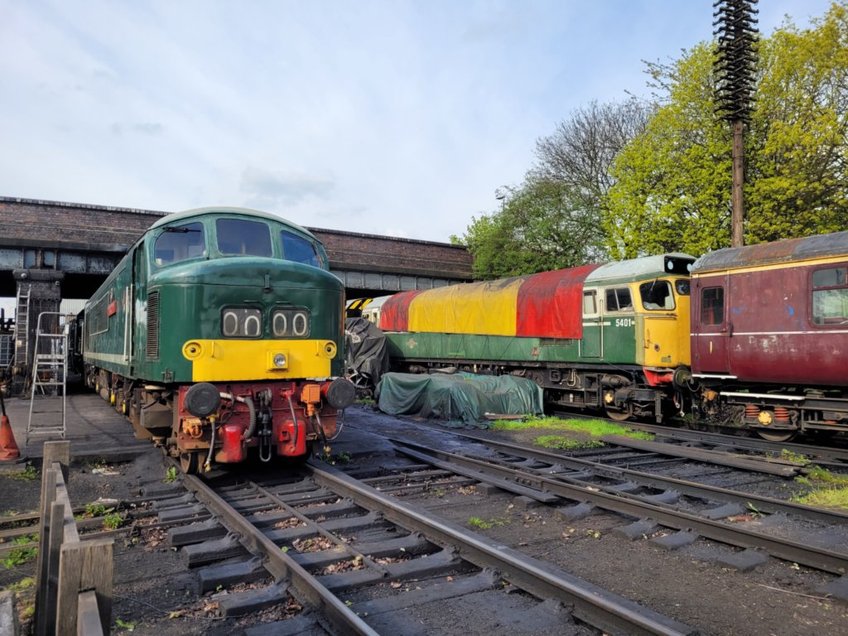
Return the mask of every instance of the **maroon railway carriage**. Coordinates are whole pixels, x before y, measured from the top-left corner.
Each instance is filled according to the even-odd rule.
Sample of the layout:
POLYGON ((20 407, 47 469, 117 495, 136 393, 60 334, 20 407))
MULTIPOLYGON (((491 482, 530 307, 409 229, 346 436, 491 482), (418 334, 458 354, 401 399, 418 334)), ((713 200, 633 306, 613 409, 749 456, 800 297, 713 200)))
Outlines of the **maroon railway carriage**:
POLYGON ((701 409, 734 425, 751 428, 767 439, 786 440, 799 431, 848 431, 848 231, 824 235, 715 251, 700 258, 692 268, 691 341, 693 378, 702 385, 701 409))

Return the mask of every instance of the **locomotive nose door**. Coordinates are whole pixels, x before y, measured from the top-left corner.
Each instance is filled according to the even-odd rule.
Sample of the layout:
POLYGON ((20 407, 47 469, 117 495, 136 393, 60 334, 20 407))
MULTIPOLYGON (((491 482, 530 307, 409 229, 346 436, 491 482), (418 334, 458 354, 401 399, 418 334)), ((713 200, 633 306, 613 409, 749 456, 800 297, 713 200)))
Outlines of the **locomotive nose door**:
POLYGON ((597 294, 597 290, 584 290, 583 295, 583 334, 580 343, 580 356, 583 358, 600 358, 602 354, 602 333, 600 316, 598 311, 597 294))
POLYGON ((732 326, 728 320, 727 311, 729 300, 728 275, 716 277, 701 278, 695 281, 692 308, 692 344, 693 370, 698 373, 727 373, 729 369, 729 342, 732 335, 732 326))

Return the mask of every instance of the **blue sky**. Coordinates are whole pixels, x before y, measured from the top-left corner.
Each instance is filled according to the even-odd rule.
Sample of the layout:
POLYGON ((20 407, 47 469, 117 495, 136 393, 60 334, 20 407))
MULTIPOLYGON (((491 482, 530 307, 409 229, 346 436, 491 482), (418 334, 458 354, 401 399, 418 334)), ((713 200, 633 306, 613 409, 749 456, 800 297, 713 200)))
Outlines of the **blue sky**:
MULTIPOLYGON (((273 212, 303 225, 441 241, 463 233, 473 216, 496 209, 495 188, 519 183, 532 163, 535 143, 582 104, 648 95, 642 60, 674 60, 682 50, 712 36, 712 0, 344 1, 340 0, 260 1, 0 0, 0 195, 171 211, 216 204, 246 206, 273 212)), ((799 26, 828 9, 826 0, 760 0, 760 30, 768 35, 788 13, 799 26)))

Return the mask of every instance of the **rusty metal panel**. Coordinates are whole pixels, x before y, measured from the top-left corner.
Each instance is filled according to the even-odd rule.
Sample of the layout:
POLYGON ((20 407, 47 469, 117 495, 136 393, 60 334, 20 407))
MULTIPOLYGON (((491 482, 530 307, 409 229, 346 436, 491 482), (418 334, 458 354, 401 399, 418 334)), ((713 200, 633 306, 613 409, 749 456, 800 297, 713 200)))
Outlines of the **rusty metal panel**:
POLYGON ((846 255, 848 251, 848 231, 834 233, 795 239, 790 239, 735 248, 726 248, 705 254, 696 261, 692 270, 693 275, 711 271, 736 269, 846 255))
POLYGON ((112 272, 123 256, 117 257, 90 255, 87 259, 87 273, 96 274, 108 274, 112 272))
POLYGON ((0 248, 0 269, 16 269, 23 268, 23 251, 20 249, 16 249, 0 248))
POLYGON ((58 260, 58 269, 71 273, 86 273, 86 257, 82 253, 68 252, 60 252, 58 260))

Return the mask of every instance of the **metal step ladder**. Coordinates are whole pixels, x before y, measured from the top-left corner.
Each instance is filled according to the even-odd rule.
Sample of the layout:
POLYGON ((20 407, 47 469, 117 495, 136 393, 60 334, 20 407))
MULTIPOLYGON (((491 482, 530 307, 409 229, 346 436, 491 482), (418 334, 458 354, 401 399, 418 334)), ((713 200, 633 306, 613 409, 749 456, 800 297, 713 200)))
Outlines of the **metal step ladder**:
POLYGON ((68 357, 68 327, 67 316, 58 312, 43 312, 38 315, 32 365, 31 394, 29 416, 26 437, 27 445, 30 438, 35 436, 65 439, 66 430, 66 388, 68 357))
POLYGON ((14 335, 15 348, 13 364, 22 369, 26 367, 28 363, 29 345, 29 313, 31 285, 27 285, 19 284, 16 296, 16 309, 14 335))

